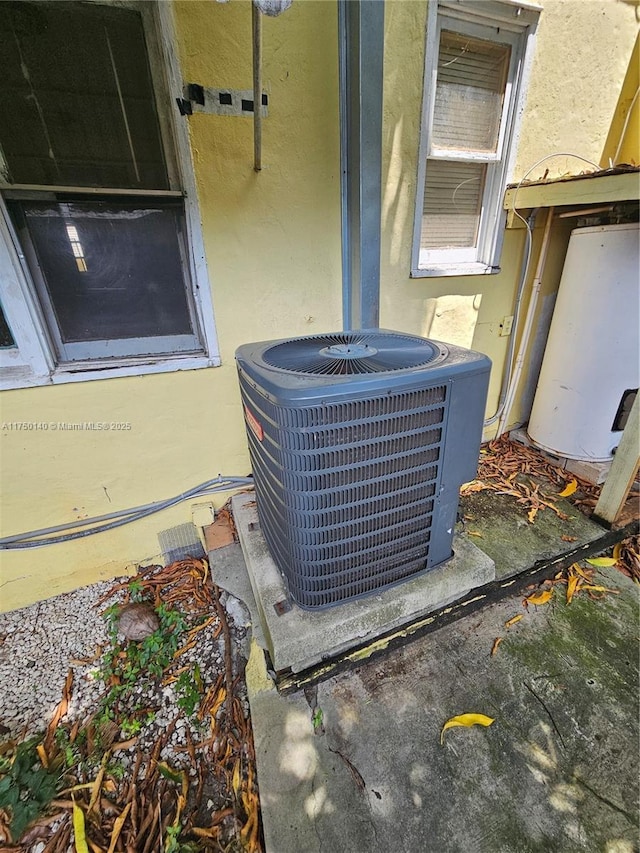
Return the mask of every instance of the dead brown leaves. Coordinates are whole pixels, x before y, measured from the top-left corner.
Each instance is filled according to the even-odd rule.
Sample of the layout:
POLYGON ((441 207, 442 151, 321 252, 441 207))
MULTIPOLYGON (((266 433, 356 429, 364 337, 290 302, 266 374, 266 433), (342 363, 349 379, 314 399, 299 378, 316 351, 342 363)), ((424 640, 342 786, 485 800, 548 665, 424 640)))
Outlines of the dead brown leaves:
MULTIPOLYGON (((209 612, 213 602, 212 585, 209 581, 209 566, 205 559, 189 558, 175 562, 164 568, 154 565, 139 568, 135 580, 140 582, 141 589, 151 592, 154 605, 163 603, 168 607, 179 606, 182 610, 196 615, 209 612)), ((133 578, 124 581, 116 584, 97 602, 96 607, 113 597, 117 592, 124 591, 124 602, 129 603, 129 586, 133 578)))
POLYGON ((622 573, 640 583, 640 536, 636 535, 625 540, 614 547, 613 552, 613 557, 616 558, 616 566, 622 573))
POLYGON ((56 729, 61 719, 66 715, 71 698, 73 683, 73 670, 69 669, 62 692, 62 698, 55 710, 47 729, 43 744, 37 749, 44 767, 48 769, 48 764, 47 755, 51 752, 54 741, 56 729))
POLYGON ((556 497, 571 497, 573 503, 583 509, 593 508, 600 490, 575 477, 568 479, 565 471, 550 463, 535 450, 512 441, 505 435, 483 447, 480 458, 477 479, 461 488, 462 496, 486 490, 513 497, 525 510, 529 523, 533 523, 538 513, 547 508, 564 520, 569 517, 554 504, 556 497), (543 482, 548 484, 542 492, 543 482), (555 494, 546 494, 552 490, 555 494))
POLYGON ((581 591, 586 592, 590 599, 599 600, 610 594, 619 594, 618 590, 610 588, 596 582, 595 578, 596 570, 592 568, 586 568, 575 562, 567 569, 557 574, 552 581, 548 582, 553 586, 566 586, 566 603, 570 604, 574 597, 581 591))
MULTIPOLYGON (((187 640, 165 672, 163 684, 169 683, 188 667, 183 664, 184 653, 204 630, 224 639, 224 672, 202 692, 196 716, 205 725, 195 743, 189 725, 184 726, 185 745, 172 747, 174 754, 186 758, 178 769, 164 757, 182 713, 179 709, 148 752, 139 749, 137 736, 118 743, 119 725, 110 733, 90 722, 81 728, 78 723, 66 728, 69 747, 79 750, 81 760, 65 774, 66 787, 51 804, 51 813, 26 830, 34 838, 46 840, 45 853, 65 853, 72 842, 80 851, 83 838, 90 853, 150 853, 174 848, 172 839, 193 840, 201 851, 219 851, 232 848, 253 853, 261 852, 260 811, 252 730, 238 692, 239 678, 232 671, 230 632, 224 609, 220 604, 218 588, 212 583, 207 562, 202 559, 185 559, 164 567, 153 566, 140 569, 135 579, 137 586, 154 602, 177 608, 202 620, 187 635, 187 640), (104 750, 99 768, 88 777, 84 771, 89 753, 99 748, 104 750), (125 753, 129 769, 122 779, 113 773, 112 758, 125 753)), ((72 697, 73 679, 71 670, 64 686, 63 696, 37 752, 44 767, 60 765, 62 757, 56 742, 56 729, 60 726, 72 697)), ((127 602, 129 582, 115 584, 101 600, 100 605, 120 591, 127 602)))
MULTIPOLYGON (((548 579, 537 585, 531 585, 528 589, 532 591, 523 599, 522 604, 526 611, 533 605, 537 608, 549 604, 554 600, 557 590, 565 587, 565 601, 568 606, 579 593, 584 592, 592 600, 600 600, 611 594, 619 594, 619 590, 608 587, 596 581, 596 568, 585 567, 576 562, 567 568, 557 573, 552 579, 548 579)), ((510 629, 524 618, 524 613, 514 615, 504 623, 505 629, 510 629)), ((495 639, 490 654, 494 657, 505 637, 500 636, 495 639)), ((615 546, 614 553, 622 546, 615 546)))

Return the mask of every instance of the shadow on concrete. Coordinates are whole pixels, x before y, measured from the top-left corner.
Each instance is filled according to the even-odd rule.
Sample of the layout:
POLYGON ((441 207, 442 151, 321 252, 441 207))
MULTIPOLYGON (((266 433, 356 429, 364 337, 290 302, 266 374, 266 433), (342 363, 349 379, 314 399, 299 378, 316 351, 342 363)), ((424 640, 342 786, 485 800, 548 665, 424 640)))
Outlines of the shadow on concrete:
POLYGON ((604 570, 603 583, 620 591, 599 602, 579 597, 567 607, 558 591, 551 605, 526 611, 522 620, 507 630, 504 623, 523 610, 521 597, 506 600, 358 668, 324 682, 311 692, 282 696, 275 691, 264 670, 257 679, 255 670, 265 658, 254 645, 248 678, 267 851, 349 851, 353 853, 405 853, 421 850, 437 853, 509 853, 591 851, 610 853, 633 853, 638 833, 638 750, 637 587, 614 570, 604 570), (450 717, 464 712, 480 712, 496 718, 491 728, 451 728, 440 745, 441 726, 450 717), (505 637, 495 657, 490 652, 496 635, 505 637), (321 733, 314 733, 314 707, 317 722, 321 713, 321 733))

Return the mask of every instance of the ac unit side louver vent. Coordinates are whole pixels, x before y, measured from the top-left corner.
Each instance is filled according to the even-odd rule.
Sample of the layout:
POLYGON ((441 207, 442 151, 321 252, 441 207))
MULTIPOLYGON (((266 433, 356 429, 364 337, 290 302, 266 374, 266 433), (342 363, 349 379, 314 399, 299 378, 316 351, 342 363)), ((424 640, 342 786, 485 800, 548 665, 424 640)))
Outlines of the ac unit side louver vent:
POLYGON ((261 529, 273 558, 285 578, 292 599, 304 609, 325 608, 391 586, 441 564, 451 556, 460 485, 475 477, 490 367, 489 359, 479 353, 396 332, 365 330, 243 345, 236 353, 261 529))

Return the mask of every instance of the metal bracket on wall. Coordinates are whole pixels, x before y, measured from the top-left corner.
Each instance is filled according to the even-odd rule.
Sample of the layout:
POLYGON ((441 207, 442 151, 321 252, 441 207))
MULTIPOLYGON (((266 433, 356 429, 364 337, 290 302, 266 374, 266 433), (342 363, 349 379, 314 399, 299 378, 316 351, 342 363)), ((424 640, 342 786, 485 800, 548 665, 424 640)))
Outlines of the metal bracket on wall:
MULTIPOLYGON (((188 84, 184 89, 184 100, 190 104, 190 111, 186 114, 201 113, 220 115, 252 117, 254 109, 253 90, 235 90, 226 88, 208 87, 203 87, 198 84, 188 84)), ((261 117, 268 117, 268 94, 263 91, 262 96, 261 117)))

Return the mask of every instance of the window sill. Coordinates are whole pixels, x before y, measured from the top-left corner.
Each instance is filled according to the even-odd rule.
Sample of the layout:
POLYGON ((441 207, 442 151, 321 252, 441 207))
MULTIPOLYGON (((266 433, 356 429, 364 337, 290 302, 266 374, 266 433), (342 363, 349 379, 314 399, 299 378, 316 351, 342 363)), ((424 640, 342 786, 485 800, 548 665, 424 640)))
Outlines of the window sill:
POLYGON ((0 382, 0 390, 7 390, 38 386, 53 385, 113 378, 200 369, 220 366, 221 362, 220 357, 191 356, 183 357, 150 359, 142 361, 106 365, 95 362, 60 367, 48 375, 36 375, 27 368, 8 368, 2 371, 0 382))
POLYGON ((39 385, 50 384, 48 377, 35 375, 29 366, 21 365, 19 366, 3 366, 0 370, 0 391, 31 387, 35 385, 39 385))
POLYGON ((437 277, 479 275, 492 275, 501 272, 500 268, 477 262, 461 262, 459 263, 449 263, 433 264, 428 267, 412 269, 410 274, 410 278, 437 277))

